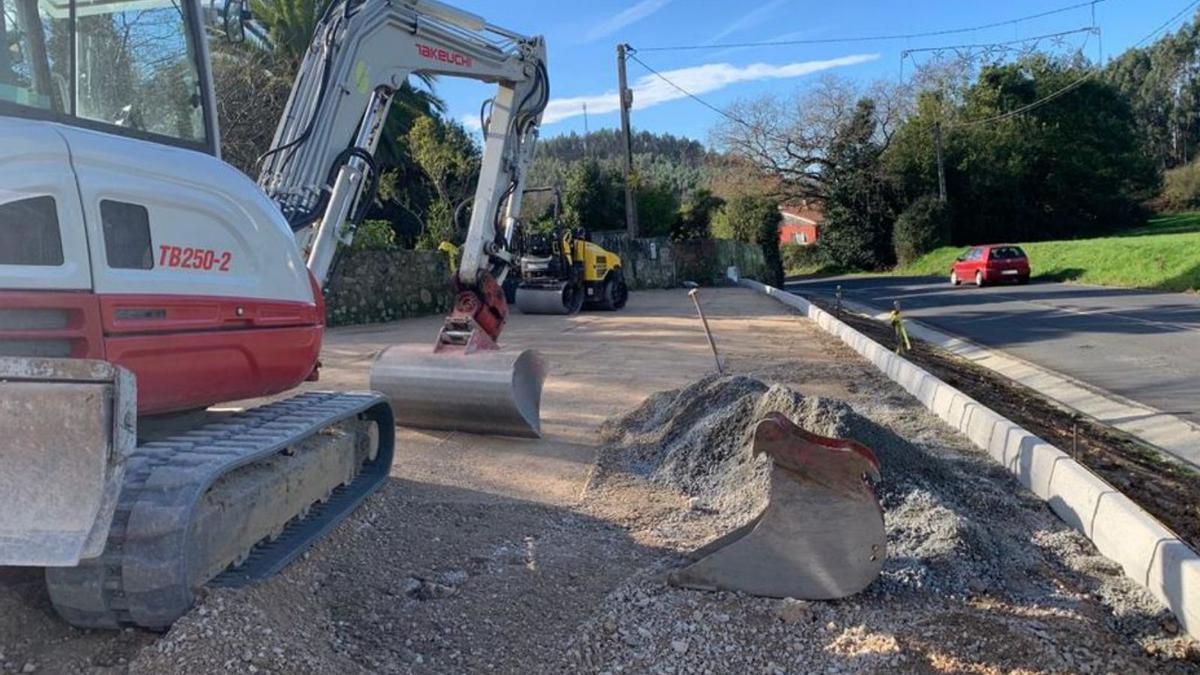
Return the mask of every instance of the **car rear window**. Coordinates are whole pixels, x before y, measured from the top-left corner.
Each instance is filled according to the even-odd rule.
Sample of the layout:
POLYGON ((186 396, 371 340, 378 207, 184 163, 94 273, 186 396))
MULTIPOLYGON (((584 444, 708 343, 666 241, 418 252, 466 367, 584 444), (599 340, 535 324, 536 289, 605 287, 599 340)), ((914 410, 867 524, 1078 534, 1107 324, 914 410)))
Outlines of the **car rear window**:
POLYGON ((996 247, 991 249, 990 258, 1000 260, 1024 258, 1026 253, 1019 247, 1012 246, 1010 247, 996 247))

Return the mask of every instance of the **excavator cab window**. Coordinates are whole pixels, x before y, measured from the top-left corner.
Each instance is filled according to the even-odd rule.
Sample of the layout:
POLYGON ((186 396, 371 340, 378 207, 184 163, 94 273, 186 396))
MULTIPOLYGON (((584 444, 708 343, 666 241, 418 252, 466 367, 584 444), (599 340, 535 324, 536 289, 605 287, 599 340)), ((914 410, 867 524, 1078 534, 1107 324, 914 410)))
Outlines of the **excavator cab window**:
POLYGON ((47 111, 67 113, 70 105, 70 15, 55 17, 49 10, 49 6, 34 0, 0 0, 0 100, 47 111))
POLYGON ((52 196, 39 196, 0 204, 0 265, 59 266, 65 262, 56 202, 52 196))
POLYGON ((0 0, 0 113, 46 118, 119 134, 210 150, 208 98, 204 90, 206 80, 199 42, 202 38, 191 3, 172 0, 0 0))

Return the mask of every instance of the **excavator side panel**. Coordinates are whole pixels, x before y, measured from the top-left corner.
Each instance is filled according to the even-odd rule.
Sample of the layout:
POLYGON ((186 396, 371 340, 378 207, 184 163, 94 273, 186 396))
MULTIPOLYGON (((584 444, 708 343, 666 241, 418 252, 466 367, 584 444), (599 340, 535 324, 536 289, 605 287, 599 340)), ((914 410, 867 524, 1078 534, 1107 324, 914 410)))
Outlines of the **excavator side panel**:
POLYGON ((131 373, 102 361, 75 359, 11 358, 0 358, 0 429, 5 430, 0 443, 0 564, 4 566, 70 566, 101 554, 115 508, 124 475, 125 460, 136 444, 136 387, 131 373))

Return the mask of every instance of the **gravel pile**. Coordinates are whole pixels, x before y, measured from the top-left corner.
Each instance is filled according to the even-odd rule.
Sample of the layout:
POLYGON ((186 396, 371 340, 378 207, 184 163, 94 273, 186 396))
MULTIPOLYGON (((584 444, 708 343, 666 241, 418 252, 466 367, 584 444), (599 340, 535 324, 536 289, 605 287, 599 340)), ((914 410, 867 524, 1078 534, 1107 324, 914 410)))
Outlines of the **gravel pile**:
POLYGON ((986 483, 968 488, 943 464, 888 429, 860 415, 844 402, 798 394, 789 389, 744 376, 710 376, 682 389, 658 393, 629 414, 605 423, 600 433, 608 444, 601 464, 607 472, 625 471, 688 497, 690 509, 672 514, 680 523, 701 522, 716 535, 749 521, 766 506, 770 459, 749 453, 754 429, 768 412, 781 412, 809 432, 828 437, 853 439, 873 449, 882 461, 883 479, 877 493, 886 510, 890 555, 881 586, 895 592, 927 588, 940 592, 965 593, 996 586, 1018 591, 1037 561, 1020 534, 980 525, 981 518, 1018 518, 1025 509, 1040 510, 1040 503, 1013 500, 1005 473, 997 467, 988 474, 1001 480, 999 489, 986 483))
POLYGON ((765 501, 766 459, 752 460, 747 448, 755 425, 767 412, 780 411, 811 433, 857 440, 877 452, 883 468, 878 494, 885 513, 889 557, 880 579, 859 596, 825 604, 755 598, 733 593, 706 593, 669 587, 664 577, 683 557, 665 558, 609 596, 597 617, 575 636, 562 667, 596 671, 700 672, 711 665, 762 672, 843 672, 925 668, 936 670, 1138 672, 1154 669, 1188 671, 1196 665, 1185 660, 1157 663, 1147 655, 1182 657, 1192 648, 1164 609, 1053 515, 1006 472, 905 400, 883 395, 860 406, 861 414, 843 402, 797 394, 785 388, 741 377, 708 377, 684 388, 655 395, 637 409, 604 425, 606 444, 591 490, 611 500, 624 490, 656 490, 678 494, 637 534, 644 543, 686 554, 756 514, 765 501))

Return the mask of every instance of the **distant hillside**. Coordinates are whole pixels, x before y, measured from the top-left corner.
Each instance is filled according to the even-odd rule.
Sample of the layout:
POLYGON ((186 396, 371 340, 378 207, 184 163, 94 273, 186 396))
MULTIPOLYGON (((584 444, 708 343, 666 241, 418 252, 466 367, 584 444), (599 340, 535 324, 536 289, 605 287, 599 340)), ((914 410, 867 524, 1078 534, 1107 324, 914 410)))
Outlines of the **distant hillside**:
MULTIPOLYGON (((551 158, 567 162, 573 162, 589 158, 601 161, 612 159, 620 160, 623 152, 620 130, 604 129, 591 132, 585 136, 573 133, 539 141, 537 153, 538 157, 551 158)), ((697 141, 668 134, 656 134, 643 131, 632 135, 632 146, 634 155, 647 154, 691 167, 700 167, 706 160, 709 152, 697 141)))
MULTIPOLYGON (((635 168, 640 176, 643 184, 667 187, 680 198, 704 184, 711 155, 700 142, 668 134, 656 134, 644 131, 633 134, 632 143, 635 168)), ((620 171, 623 160, 623 148, 620 130, 602 129, 583 135, 573 133, 539 141, 527 185, 565 185, 566 177, 574 164, 589 159, 596 160, 605 170, 620 171)))

